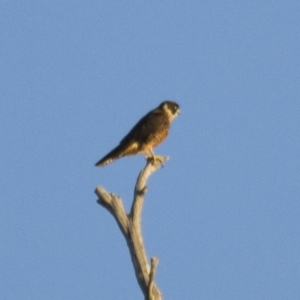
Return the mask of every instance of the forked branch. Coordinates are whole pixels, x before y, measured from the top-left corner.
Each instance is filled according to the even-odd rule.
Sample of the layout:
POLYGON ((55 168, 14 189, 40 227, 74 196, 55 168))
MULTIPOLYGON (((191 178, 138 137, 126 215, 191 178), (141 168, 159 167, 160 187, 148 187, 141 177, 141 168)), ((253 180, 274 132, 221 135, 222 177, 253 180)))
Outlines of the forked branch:
POLYGON ((108 192, 102 186, 97 186, 95 192, 98 197, 97 203, 104 207, 113 215, 127 243, 133 264, 137 280, 146 300, 161 300, 162 296, 154 281, 156 269, 158 262, 158 258, 151 258, 151 267, 149 264, 144 245, 141 230, 141 214, 145 195, 147 191, 146 183, 151 174, 155 172, 168 158, 166 157, 160 157, 161 161, 155 160, 156 161, 148 160, 145 167, 139 174, 135 187, 133 200, 130 213, 126 214, 121 198, 113 194, 108 192))

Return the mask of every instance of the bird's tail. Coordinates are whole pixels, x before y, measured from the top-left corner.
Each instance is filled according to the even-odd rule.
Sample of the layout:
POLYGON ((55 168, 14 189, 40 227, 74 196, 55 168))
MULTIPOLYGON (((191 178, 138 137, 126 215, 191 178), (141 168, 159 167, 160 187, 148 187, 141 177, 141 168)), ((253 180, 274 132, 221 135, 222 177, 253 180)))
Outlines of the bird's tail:
POLYGON ((115 148, 111 151, 95 164, 97 167, 101 167, 106 165, 112 162, 121 157, 129 155, 137 154, 139 153, 138 148, 139 150, 138 144, 135 142, 129 142, 131 143, 123 144, 121 143, 115 148))
POLYGON ((95 164, 96 167, 101 167, 106 165, 123 156, 123 154, 120 150, 120 146, 118 146, 115 148, 106 155, 95 164))

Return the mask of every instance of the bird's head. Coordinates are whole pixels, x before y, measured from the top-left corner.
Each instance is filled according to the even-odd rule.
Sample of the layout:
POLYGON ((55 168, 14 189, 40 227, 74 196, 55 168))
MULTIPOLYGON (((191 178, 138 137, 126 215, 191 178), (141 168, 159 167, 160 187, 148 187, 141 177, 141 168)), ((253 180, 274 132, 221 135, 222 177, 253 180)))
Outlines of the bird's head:
POLYGON ((167 100, 167 101, 162 102, 159 107, 160 109, 164 110, 167 114, 171 121, 178 115, 180 114, 180 110, 179 105, 175 102, 167 100))

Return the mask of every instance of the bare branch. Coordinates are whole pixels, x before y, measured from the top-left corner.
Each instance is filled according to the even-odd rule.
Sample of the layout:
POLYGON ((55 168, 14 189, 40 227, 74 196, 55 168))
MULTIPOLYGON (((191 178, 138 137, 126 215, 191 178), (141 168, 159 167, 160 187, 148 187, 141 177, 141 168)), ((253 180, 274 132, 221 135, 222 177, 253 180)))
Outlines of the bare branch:
POLYGON ((101 205, 109 211, 113 216, 118 224, 124 236, 128 233, 129 221, 129 219, 126 213, 122 202, 120 198, 112 193, 108 193, 103 187, 99 186, 96 187, 95 193, 97 194, 98 198, 97 203, 101 205))
POLYGON ((167 157, 159 157, 160 160, 152 161, 148 161, 145 167, 140 173, 137 180, 135 187, 134 193, 134 197, 131 208, 130 215, 135 225, 135 226, 140 227, 141 221, 141 212, 143 204, 144 198, 145 193, 146 195, 147 189, 146 183, 151 174, 153 173, 169 158, 167 157))
POLYGON ((157 300, 161 300, 162 298, 161 294, 154 282, 154 278, 158 260, 155 258, 151 259, 151 269, 149 265, 143 241, 141 230, 141 214, 145 195, 147 191, 146 183, 151 174, 157 170, 168 158, 166 157, 159 157, 155 160, 148 160, 144 169, 139 174, 135 187, 133 201, 129 215, 126 214, 122 201, 119 197, 111 193, 108 193, 102 186, 97 186, 95 192, 99 198, 97 202, 105 208, 112 214, 121 230, 121 231, 125 238, 129 249, 137 280, 142 291, 146 299, 157 300))
POLYGON ((151 258, 151 268, 149 276, 148 294, 148 299, 146 300, 151 300, 155 299, 154 292, 153 294, 154 283, 154 279, 156 271, 157 266, 159 261, 159 259, 155 257, 151 258))

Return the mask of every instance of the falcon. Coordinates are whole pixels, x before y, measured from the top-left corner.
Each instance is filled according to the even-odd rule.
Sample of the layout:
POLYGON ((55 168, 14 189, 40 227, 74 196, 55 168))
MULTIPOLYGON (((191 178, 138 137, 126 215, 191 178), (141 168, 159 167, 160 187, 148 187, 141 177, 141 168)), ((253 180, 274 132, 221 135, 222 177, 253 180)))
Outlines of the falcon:
POLYGON ((138 122, 122 140, 117 147, 116 147, 95 164, 95 166, 100 167, 104 166, 122 157, 137 154, 145 154, 147 159, 160 160, 159 157, 154 154, 153 149, 155 147, 165 140, 168 134, 171 122, 180 112, 179 105, 172 101, 163 101, 158 107, 151 111, 138 121, 138 122))

